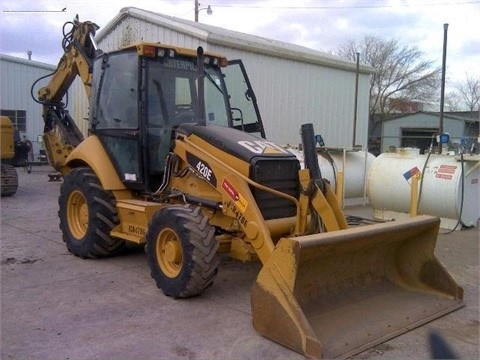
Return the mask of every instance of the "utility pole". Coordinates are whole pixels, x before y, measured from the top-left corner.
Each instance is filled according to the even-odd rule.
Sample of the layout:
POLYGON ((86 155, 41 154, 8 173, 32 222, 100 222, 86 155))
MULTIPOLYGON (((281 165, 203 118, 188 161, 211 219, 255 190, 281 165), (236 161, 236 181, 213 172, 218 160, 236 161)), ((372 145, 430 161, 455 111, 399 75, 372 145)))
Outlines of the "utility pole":
POLYGON ((199 5, 200 5, 198 1, 199 0, 194 0, 194 5, 195 3, 194 7, 195 15, 195 22, 198 22, 199 12, 199 5))
MULTIPOLYGON (((444 131, 444 103, 445 85, 446 69, 447 47, 447 41, 448 27, 448 23, 445 23, 444 26, 443 52, 442 61, 442 67, 441 90, 440 109, 439 132, 441 136, 444 131)), ((442 146, 441 140, 438 145, 439 147, 439 153, 442 154, 442 146)))

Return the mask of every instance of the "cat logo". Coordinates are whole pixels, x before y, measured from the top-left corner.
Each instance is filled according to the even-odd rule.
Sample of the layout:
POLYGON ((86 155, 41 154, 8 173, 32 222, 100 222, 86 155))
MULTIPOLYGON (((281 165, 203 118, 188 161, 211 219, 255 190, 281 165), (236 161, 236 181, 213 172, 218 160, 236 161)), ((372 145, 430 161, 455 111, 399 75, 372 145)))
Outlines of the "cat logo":
POLYGON ((279 146, 272 142, 266 141, 238 141, 238 144, 242 146, 252 152, 256 154, 290 154, 288 151, 279 146))

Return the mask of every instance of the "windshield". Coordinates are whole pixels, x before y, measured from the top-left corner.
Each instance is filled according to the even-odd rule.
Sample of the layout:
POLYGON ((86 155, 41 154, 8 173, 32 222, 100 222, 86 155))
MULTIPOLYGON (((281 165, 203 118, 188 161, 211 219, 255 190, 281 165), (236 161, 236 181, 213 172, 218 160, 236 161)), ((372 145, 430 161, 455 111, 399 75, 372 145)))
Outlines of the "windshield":
MULTIPOLYGON (((164 57, 150 61, 147 78, 148 97, 147 104, 147 118, 150 126, 166 126, 171 127, 185 122, 194 123, 199 120, 197 81, 196 59, 179 57, 173 58, 164 57)), ((224 86, 221 80, 221 74, 218 68, 212 67, 206 67, 204 84, 206 119, 207 124, 215 124, 228 127, 228 119, 227 106, 224 94, 224 86)))

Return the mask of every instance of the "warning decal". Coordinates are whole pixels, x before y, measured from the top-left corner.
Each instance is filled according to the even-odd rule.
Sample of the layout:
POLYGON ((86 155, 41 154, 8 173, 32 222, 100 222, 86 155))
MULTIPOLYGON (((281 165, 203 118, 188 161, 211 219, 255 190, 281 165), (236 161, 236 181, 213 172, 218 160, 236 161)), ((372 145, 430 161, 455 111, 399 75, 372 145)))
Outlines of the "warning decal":
POLYGON ((417 174, 421 172, 420 171, 415 165, 415 167, 409 170, 403 174, 404 178, 408 181, 411 178, 417 174))
POLYGON ((457 166, 453 165, 440 165, 439 170, 438 168, 437 173, 450 174, 454 174, 457 168, 457 166))
POLYGON ((222 183, 222 187, 228 195, 234 202, 237 207, 243 212, 245 211, 248 204, 246 200, 228 181, 227 179, 224 179, 222 183))
POLYGON ((457 165, 449 165, 443 164, 441 165, 440 165, 436 172, 436 178, 448 180, 452 180, 453 176, 453 175, 457 169, 457 165))
POLYGON ((436 176, 436 178, 444 179, 448 180, 451 180, 453 177, 453 175, 449 174, 437 173, 436 176))

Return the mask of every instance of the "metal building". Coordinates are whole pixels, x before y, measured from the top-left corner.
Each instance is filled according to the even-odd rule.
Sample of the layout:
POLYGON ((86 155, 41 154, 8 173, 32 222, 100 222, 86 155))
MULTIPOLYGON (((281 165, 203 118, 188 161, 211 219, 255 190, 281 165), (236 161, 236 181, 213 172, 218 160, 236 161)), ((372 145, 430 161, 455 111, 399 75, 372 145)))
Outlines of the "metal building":
MULTIPOLYGON (((280 144, 296 144, 300 141, 299 128, 302 123, 313 123, 317 134, 321 133, 328 147, 350 147, 354 144, 366 146, 367 142, 369 87, 370 75, 373 69, 366 66, 359 66, 358 97, 356 138, 353 142, 356 74, 356 64, 327 54, 296 45, 246 34, 164 15, 132 7, 121 9, 118 15, 99 31, 96 37, 99 47, 106 52, 140 41, 160 42, 194 49, 201 45, 205 50, 225 55, 229 60, 242 59, 256 94, 268 138, 280 144)), ((85 118, 86 112, 75 112, 74 118, 85 118)))
MULTIPOLYGON (((432 142, 436 145, 436 136, 439 132, 440 122, 440 116, 438 112, 426 112, 420 111, 415 113, 397 115, 382 122, 382 142, 381 149, 383 153, 398 147, 411 147, 420 149, 421 154, 427 150, 432 142)), ((478 112, 464 112, 462 113, 444 113, 443 122, 443 132, 450 134, 451 143, 449 147, 458 146, 463 138, 467 149, 478 149, 479 123, 478 112)))
MULTIPOLYGON (((9 116, 14 123, 15 127, 19 130, 21 139, 25 138, 31 141, 33 146, 33 155, 38 154, 41 144, 39 137, 43 132, 42 107, 33 100, 30 94, 32 84, 40 77, 50 74, 55 70, 56 66, 51 65, 35 61, 4 55, 0 55, 0 106, 1 114, 9 116)), ((35 91, 35 95, 39 88, 46 85, 47 80, 40 81, 35 91)))

